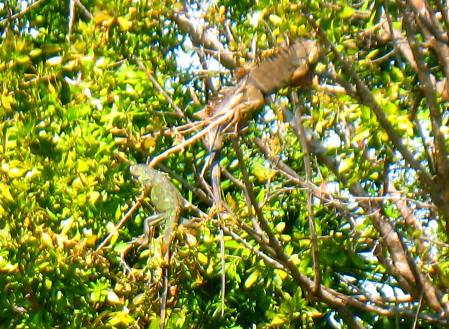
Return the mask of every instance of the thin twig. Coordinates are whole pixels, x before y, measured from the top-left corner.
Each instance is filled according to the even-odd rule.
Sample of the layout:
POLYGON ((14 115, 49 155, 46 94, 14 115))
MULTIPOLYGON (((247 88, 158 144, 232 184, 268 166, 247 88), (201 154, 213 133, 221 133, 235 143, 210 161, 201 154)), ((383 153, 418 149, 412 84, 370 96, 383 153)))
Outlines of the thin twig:
MULTIPOLYGON (((315 19, 313 15, 309 13, 305 7, 300 8, 310 24, 315 30, 324 44, 331 50, 341 64, 343 71, 349 75, 356 85, 356 91, 358 96, 364 105, 368 106, 375 115, 381 127, 384 129, 392 143, 402 156, 416 172, 423 184, 426 187, 434 202, 442 213, 444 217, 449 219, 449 204, 443 200, 442 195, 441 188, 432 178, 421 162, 417 159, 405 144, 401 136, 394 127, 387 117, 385 112, 374 97, 366 84, 352 67, 348 61, 337 48, 329 39, 327 35, 315 19)), ((352 91, 348 89, 348 94, 352 91)))
POLYGON ((218 119, 214 121, 205 128, 191 137, 172 147, 163 152, 157 156, 153 158, 149 164, 150 167, 153 167, 161 161, 168 157, 170 155, 178 152, 182 150, 186 147, 196 142, 207 134, 213 129, 222 124, 226 122, 234 116, 234 111, 229 111, 221 115, 218 119))
POLYGON ((80 0, 75 0, 76 5, 80 8, 82 13, 84 14, 86 18, 91 19, 93 18, 93 16, 81 2, 80 0))
POLYGON ((248 242, 246 240, 226 226, 222 226, 225 233, 230 235, 235 240, 239 242, 243 245, 249 250, 268 264, 272 265, 276 268, 286 271, 288 270, 280 263, 266 254, 257 249, 248 242))
POLYGON ((14 20, 23 16, 33 9, 34 8, 46 1, 44 0, 38 0, 31 4, 20 12, 13 15, 0 21, 0 26, 5 24, 9 21, 10 21, 14 20))
POLYGON ((97 253, 102 250, 102 249, 108 242, 128 220, 130 219, 134 212, 138 210, 142 203, 145 198, 145 194, 143 192, 142 195, 138 198, 136 202, 116 225, 112 231, 109 234, 100 244, 97 248, 96 251, 97 253))
POLYGON ((172 18, 183 32, 187 33, 192 41, 193 45, 204 48, 204 50, 213 52, 216 59, 220 61, 220 63, 229 69, 235 69, 237 65, 232 53, 225 49, 218 37, 207 28, 204 23, 188 14, 187 11, 178 11, 173 14, 172 18))
MULTIPOLYGON (((181 117, 185 117, 185 115, 183 111, 178 107, 169 94, 162 88, 158 82, 151 73, 143 64, 140 60, 136 59, 135 60, 139 67, 141 69, 144 71, 148 78, 153 84, 158 91, 159 91, 175 110, 181 117)), ((188 118, 187 119, 189 122, 188 118)))
POLYGON ((419 312, 421 308, 422 303, 424 294, 422 293, 421 292, 420 298, 416 312, 416 316, 415 316, 413 324, 412 329, 415 329, 417 324, 419 312))

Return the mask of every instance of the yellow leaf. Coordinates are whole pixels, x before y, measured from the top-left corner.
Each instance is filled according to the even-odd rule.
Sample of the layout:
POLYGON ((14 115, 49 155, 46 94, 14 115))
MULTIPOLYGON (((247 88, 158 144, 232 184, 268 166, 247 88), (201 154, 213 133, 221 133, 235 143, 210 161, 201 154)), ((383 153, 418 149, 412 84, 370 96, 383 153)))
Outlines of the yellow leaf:
POLYGON ((245 288, 249 288, 254 285, 254 284, 257 280, 260 274, 258 270, 255 271, 249 275, 244 284, 245 288))
POLYGON ((24 176, 24 175, 27 171, 27 169, 26 168, 12 167, 14 168, 10 168, 8 172, 8 176, 11 178, 18 178, 24 176))
POLYGON ((49 248, 53 248, 53 241, 51 237, 47 232, 43 232, 41 236, 42 241, 44 246, 45 246, 49 248))
POLYGON ((277 224, 275 228, 275 229, 278 233, 282 233, 284 231, 286 224, 285 222, 281 222, 277 224))
POLYGON ((109 13, 105 12, 101 12, 96 15, 95 15, 93 19, 96 25, 110 26, 113 23, 114 19, 109 13))
POLYGON ((143 148, 148 149, 154 147, 156 144, 156 139, 153 137, 146 137, 142 142, 142 144, 143 148))
POLYGON ((47 290, 50 290, 52 286, 52 281, 48 278, 46 278, 45 281, 45 286, 47 290))
POLYGON ((128 326, 130 324, 134 322, 134 319, 127 313, 129 312, 121 311, 119 312, 115 312, 111 313, 111 318, 108 322, 107 324, 110 326, 117 327, 120 325, 128 326))
POLYGON ((77 165, 77 171, 80 172, 85 172, 89 171, 89 165, 90 161, 88 160, 80 160, 77 165))
POLYGON ((9 188, 9 186, 1 182, 0 183, 0 187, 2 199, 3 199, 10 202, 14 202, 14 199, 11 194, 9 188))
POLYGON ((20 55, 16 57, 16 63, 22 65, 26 64, 30 62, 30 57, 27 55, 20 55))
POLYGON ((56 66, 61 64, 62 62, 62 57, 60 56, 57 56, 50 58, 45 62, 49 65, 52 66, 56 66))
POLYGON ((378 48, 376 49, 372 50, 374 51, 370 51, 366 57, 366 58, 370 60, 377 56, 378 55, 380 50, 378 48))
POLYGON ((151 250, 150 249, 146 249, 142 251, 139 255, 139 259, 144 259, 149 257, 151 253, 151 250))
POLYGON ((118 206, 115 213, 115 220, 117 221, 121 218, 122 214, 121 207, 119 204, 118 206))
POLYGON ((277 316, 272 320, 270 325, 273 326, 279 326, 285 323, 287 319, 283 318, 277 316))
POLYGON ((236 210, 238 205, 237 203, 230 194, 227 194, 226 196, 226 200, 231 209, 235 210, 235 208, 236 210))
POLYGON ((18 272, 18 263, 14 264, 8 263, 0 263, 0 273, 13 274, 11 273, 18 272))
POLYGON ((254 165, 253 170, 252 170, 255 177, 261 182, 265 182, 269 180, 275 176, 276 172, 270 168, 268 168, 259 163, 258 163, 254 165))
POLYGON ((353 160, 350 158, 348 158, 341 161, 338 167, 338 172, 341 173, 347 172, 353 165, 353 160))
POLYGON ((291 236, 287 234, 282 234, 281 236, 281 240, 285 242, 287 242, 291 241, 291 236))
POLYGON ((72 187, 76 190, 78 190, 84 187, 84 186, 81 179, 78 176, 77 179, 76 177, 72 183, 72 187))
POLYGON ((275 25, 280 25, 282 23, 282 19, 278 16, 273 14, 269 16, 269 20, 275 25))
POLYGON ((348 18, 352 16, 355 12, 355 11, 356 10, 349 6, 345 6, 342 12, 339 13, 339 17, 342 18, 348 18))
POLYGON ((72 226, 74 222, 74 218, 72 217, 70 217, 65 220, 61 221, 60 225, 61 229, 61 230, 60 234, 64 235, 69 231, 72 226))
POLYGON ((300 263, 300 259, 298 255, 299 254, 293 254, 292 257, 291 255, 289 260, 295 265, 298 266, 300 263))
POLYGON ((1 104, 6 111, 9 112, 12 110, 12 104, 14 103, 14 99, 12 95, 1 94, 1 104))
POLYGON ((287 278, 288 274, 284 271, 279 269, 275 269, 275 273, 283 280, 287 278))
POLYGON ((204 265, 206 265, 208 263, 208 259, 206 255, 200 252, 199 251, 197 258, 198 256, 198 261, 204 265))
POLYGON ((93 205, 91 206, 95 205, 100 196, 100 193, 97 191, 91 191, 89 194, 89 204, 93 205))
POLYGON ((135 297, 134 298, 132 302, 134 305, 138 305, 143 304, 143 303, 145 300, 145 295, 146 294, 143 293, 139 294, 135 297))
POLYGON ((31 50, 29 54, 31 58, 35 58, 41 55, 43 51, 41 50, 43 49, 38 48, 34 48, 36 49, 31 50))
POLYGON ((121 31, 125 32, 129 30, 132 26, 132 22, 130 21, 125 17, 118 17, 118 23, 121 31))

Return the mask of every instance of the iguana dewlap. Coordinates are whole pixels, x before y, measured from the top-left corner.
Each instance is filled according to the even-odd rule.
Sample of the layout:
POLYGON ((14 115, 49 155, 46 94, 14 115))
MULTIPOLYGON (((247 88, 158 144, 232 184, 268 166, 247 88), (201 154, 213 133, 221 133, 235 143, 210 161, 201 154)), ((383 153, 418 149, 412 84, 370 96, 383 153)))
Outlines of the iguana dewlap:
POLYGON ((176 187, 175 187, 166 174, 142 164, 137 164, 130 167, 130 173, 138 182, 142 184, 146 194, 150 197, 151 202, 157 212, 165 217, 165 229, 161 249, 162 255, 165 256, 173 239, 173 234, 179 222, 179 217, 183 207, 184 199, 176 187))

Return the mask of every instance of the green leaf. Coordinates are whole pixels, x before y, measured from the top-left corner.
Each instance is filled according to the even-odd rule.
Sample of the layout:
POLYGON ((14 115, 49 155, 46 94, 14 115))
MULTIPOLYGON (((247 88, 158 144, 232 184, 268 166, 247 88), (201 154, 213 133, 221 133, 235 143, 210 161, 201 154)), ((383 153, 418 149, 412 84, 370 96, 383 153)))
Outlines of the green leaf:
POLYGON ((355 9, 354 9, 351 7, 346 5, 342 8, 344 9, 340 12, 339 13, 339 17, 343 19, 346 19, 350 17, 355 13, 355 9))

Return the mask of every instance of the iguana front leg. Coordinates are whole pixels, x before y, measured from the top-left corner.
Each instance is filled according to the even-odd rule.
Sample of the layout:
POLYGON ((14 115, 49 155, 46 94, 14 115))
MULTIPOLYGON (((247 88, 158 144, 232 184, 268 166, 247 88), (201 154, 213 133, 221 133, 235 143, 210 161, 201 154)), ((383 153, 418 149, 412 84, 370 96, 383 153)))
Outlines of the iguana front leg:
POLYGON ((234 134, 236 134, 239 128, 239 124, 245 121, 248 115, 260 108, 265 104, 265 98, 263 94, 260 89, 255 86, 251 84, 246 84, 243 95, 243 99, 241 103, 236 105, 233 109, 234 113, 233 117, 230 123, 222 130, 226 131, 230 127, 234 126, 234 134))

